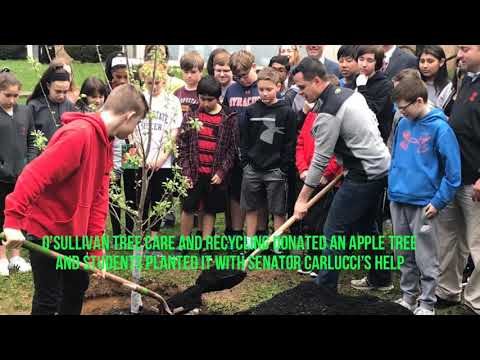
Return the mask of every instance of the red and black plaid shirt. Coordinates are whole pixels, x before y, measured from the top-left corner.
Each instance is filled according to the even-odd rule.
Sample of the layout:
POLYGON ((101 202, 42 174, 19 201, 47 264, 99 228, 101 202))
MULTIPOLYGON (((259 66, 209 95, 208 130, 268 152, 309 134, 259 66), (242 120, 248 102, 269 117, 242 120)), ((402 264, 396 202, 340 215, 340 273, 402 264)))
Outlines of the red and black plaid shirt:
MULTIPOLYGON (((223 109, 218 115, 221 119, 217 129, 216 143, 213 160, 211 166, 211 175, 217 174, 225 184, 225 180, 233 166, 235 157, 239 146, 239 131, 236 113, 228 113, 223 109)), ((189 112, 185 114, 177 139, 178 151, 177 163, 182 169, 182 174, 190 178, 194 186, 197 181, 200 169, 199 148, 199 132, 192 128, 190 124, 190 118, 196 118, 200 119, 201 113, 197 112, 189 112)))

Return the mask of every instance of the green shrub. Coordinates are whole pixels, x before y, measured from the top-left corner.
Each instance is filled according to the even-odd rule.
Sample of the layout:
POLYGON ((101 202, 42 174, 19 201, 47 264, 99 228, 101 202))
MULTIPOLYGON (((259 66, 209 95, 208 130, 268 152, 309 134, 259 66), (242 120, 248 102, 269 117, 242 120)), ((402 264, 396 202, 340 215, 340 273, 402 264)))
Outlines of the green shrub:
POLYGON ((27 47, 24 45, 0 45, 0 59, 5 60, 27 59, 27 47))

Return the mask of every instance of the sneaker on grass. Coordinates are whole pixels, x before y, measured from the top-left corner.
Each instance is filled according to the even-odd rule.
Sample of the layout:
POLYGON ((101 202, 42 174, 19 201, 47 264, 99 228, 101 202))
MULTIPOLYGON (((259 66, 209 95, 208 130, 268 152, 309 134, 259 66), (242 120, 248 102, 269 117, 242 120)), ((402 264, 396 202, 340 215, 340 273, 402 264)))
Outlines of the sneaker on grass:
POLYGON ((297 272, 298 273, 302 275, 308 275, 312 272, 310 271, 308 271, 303 269, 298 269, 297 272))
POLYGON ((10 259, 9 267, 10 270, 15 269, 20 272, 22 273, 26 272, 30 272, 32 270, 31 266, 26 260, 19 256, 15 256, 10 259))
POLYGON ((356 289, 361 290, 366 290, 389 291, 393 289, 394 288, 393 284, 392 284, 385 286, 374 286, 369 283, 367 277, 357 280, 351 280, 351 286, 356 289))
POLYGON ((412 312, 414 312, 415 311, 417 307, 416 304, 410 304, 407 302, 402 298, 399 299, 394 302, 402 306, 412 312))
POLYGON ((430 310, 422 307, 418 307, 414 312, 414 315, 435 315, 435 310, 430 310))

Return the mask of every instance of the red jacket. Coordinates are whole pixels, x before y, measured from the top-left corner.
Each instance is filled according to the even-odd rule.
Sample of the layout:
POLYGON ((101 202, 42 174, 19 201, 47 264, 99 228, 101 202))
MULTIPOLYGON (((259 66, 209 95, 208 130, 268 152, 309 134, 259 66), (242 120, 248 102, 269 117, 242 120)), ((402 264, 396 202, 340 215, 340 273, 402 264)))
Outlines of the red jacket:
MULTIPOLYGON (((296 151, 296 166, 300 174, 304 171, 308 170, 314 154, 315 146, 315 141, 311 133, 317 114, 311 111, 307 115, 297 140, 296 151)), ((332 181, 336 176, 342 173, 343 167, 337 164, 335 156, 332 156, 323 174, 328 181, 332 181)))
MULTIPOLYGON (((103 121, 97 113, 65 113, 62 117, 63 127, 57 130, 42 154, 27 165, 17 180, 14 192, 7 196, 5 202, 5 222, 4 227, 24 230, 33 235, 40 238, 47 235, 102 236, 105 229, 109 200, 109 175, 113 165, 112 158, 112 144, 103 121)), ((87 252, 93 255, 102 255, 102 250, 87 252)))

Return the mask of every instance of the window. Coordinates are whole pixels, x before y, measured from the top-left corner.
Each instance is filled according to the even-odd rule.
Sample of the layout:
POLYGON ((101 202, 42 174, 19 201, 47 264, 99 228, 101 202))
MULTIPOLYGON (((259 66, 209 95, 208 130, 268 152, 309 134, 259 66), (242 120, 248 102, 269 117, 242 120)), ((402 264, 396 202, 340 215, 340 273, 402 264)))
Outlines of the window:
POLYGON ((279 45, 251 45, 251 50, 250 50, 255 56, 255 61, 258 67, 259 66, 264 67, 264 66, 268 66, 270 59, 277 54, 279 45))
POLYGON ((193 51, 197 51, 201 54, 205 61, 206 62, 212 50, 213 50, 218 46, 214 45, 184 45, 184 53, 186 52, 193 51))

